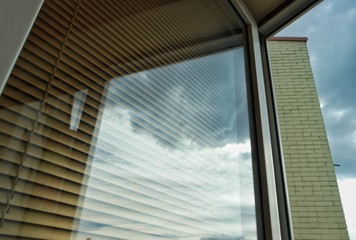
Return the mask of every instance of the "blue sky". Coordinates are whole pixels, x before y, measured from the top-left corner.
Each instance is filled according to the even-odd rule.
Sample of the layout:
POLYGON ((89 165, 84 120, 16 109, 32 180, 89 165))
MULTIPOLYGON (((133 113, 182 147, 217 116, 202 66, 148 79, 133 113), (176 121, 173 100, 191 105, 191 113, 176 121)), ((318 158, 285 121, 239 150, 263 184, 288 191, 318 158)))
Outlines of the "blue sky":
POLYGON ((278 34, 278 36, 295 36, 308 37, 308 49, 319 96, 330 145, 335 164, 340 164, 340 167, 336 167, 338 182, 350 235, 350 239, 356 240, 356 207, 354 206, 356 201, 356 194, 354 194, 356 189, 356 1, 352 0, 324 0, 323 2, 290 25, 278 34))

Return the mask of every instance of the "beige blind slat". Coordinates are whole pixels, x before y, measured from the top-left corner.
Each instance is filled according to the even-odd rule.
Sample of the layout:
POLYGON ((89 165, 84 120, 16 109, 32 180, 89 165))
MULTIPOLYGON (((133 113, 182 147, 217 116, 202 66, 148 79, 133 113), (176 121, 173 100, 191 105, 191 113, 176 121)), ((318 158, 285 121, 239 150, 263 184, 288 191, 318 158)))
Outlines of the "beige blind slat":
MULTIPOLYGON (((127 132, 127 129, 142 129, 151 139, 184 152, 184 145, 179 143, 180 139, 189 138, 198 145, 219 145, 214 133, 220 125, 221 116, 209 114, 222 108, 221 95, 217 87, 224 70, 214 65, 214 60, 206 60, 210 67, 189 68, 183 65, 177 65, 177 72, 167 71, 166 66, 218 52, 234 47, 241 46, 240 27, 233 12, 226 1, 205 1, 203 11, 199 0, 187 1, 170 0, 148 1, 129 1, 45 0, 43 6, 22 50, 0 100, 0 210, 9 210, 1 218, 0 239, 166 239, 170 236, 181 238, 213 232, 209 207, 211 198, 209 194, 209 170, 201 169, 201 174, 195 174, 190 170, 204 168, 193 161, 187 164, 184 154, 174 158, 170 153, 154 147, 151 142, 134 138, 135 132, 127 132), (107 109, 128 110, 131 117, 128 122, 113 123, 107 120, 107 109), (179 87, 188 89, 189 97, 171 97, 179 94, 179 87), (136 75, 150 69, 146 82, 136 75), (170 169, 180 169, 176 174, 171 174, 170 169), (161 168, 162 163, 167 164, 167 172, 161 168), (183 101, 191 101, 189 108, 183 101)), ((112 118, 123 118, 125 114, 115 112, 112 118)))

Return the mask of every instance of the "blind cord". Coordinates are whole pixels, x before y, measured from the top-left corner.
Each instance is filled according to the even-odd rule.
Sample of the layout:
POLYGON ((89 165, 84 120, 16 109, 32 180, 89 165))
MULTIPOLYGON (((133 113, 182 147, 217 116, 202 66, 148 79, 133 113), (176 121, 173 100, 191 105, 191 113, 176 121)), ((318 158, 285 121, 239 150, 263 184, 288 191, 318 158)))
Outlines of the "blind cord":
POLYGON ((0 229, 4 225, 6 214, 8 214, 10 210, 10 203, 14 196, 16 186, 18 182, 21 171, 23 167, 26 155, 31 144, 31 140, 37 126, 39 122, 39 118, 41 114, 44 110, 45 105, 49 92, 49 88, 51 87, 53 79, 58 67, 59 62, 61 61, 61 57, 65 48, 70 32, 71 34, 73 23, 76 18, 82 0, 78 0, 75 11, 72 18, 64 39, 62 43, 61 42, 61 47, 59 53, 52 71, 46 88, 45 93, 39 107, 39 111, 37 113, 33 124, 30 130, 26 129, 27 136, 28 136, 23 154, 22 154, 17 170, 16 168, 16 173, 13 180, 10 179, 11 183, 10 193, 7 194, 5 207, 4 205, 1 209, 0 229))

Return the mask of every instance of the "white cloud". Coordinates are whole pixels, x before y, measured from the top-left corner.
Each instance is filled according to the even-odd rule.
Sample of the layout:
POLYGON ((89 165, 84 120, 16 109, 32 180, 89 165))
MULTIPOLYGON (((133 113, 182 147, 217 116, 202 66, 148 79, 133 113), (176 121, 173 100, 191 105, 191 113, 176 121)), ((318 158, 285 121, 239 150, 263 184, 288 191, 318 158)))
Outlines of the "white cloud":
POLYGON ((347 222, 349 234, 350 236, 350 240, 356 240, 356 193, 355 195, 356 187, 356 178, 351 178, 353 179, 345 179, 343 180, 339 179, 338 181, 340 193, 344 210, 345 216, 347 222))
POLYGON ((314 54, 310 54, 310 62, 313 69, 316 67, 317 67, 318 62, 319 60, 318 56, 314 54))
POLYGON ((322 110, 328 103, 324 98, 319 98, 320 106, 322 110))
POLYGON ((330 117, 332 121, 337 122, 341 120, 346 117, 346 116, 350 111, 350 109, 346 108, 341 109, 331 108, 327 110, 327 116, 329 116, 330 117))
MULTIPOLYGON (((106 213, 115 215, 118 208, 128 208, 133 210, 121 210, 120 216, 135 222, 131 228, 164 236, 169 233, 173 234, 174 229, 181 228, 186 223, 201 229, 193 234, 192 228, 186 226, 185 232, 196 235, 194 239, 199 239, 209 233, 217 234, 221 232, 237 236, 243 233, 246 237, 255 235, 255 221, 254 216, 245 216, 254 213, 254 203, 251 158, 251 148, 249 140, 239 143, 231 143, 221 147, 186 150, 171 150, 168 155, 164 147, 157 144, 151 136, 134 133, 128 124, 122 124, 119 129, 110 125, 110 132, 100 132, 97 146, 110 152, 115 157, 111 159, 98 153, 95 157, 88 186, 82 219, 99 219, 92 215, 91 209, 105 209, 106 213), (135 165, 120 165, 116 159, 123 157, 123 150, 117 147, 122 145, 116 141, 120 139, 128 144, 132 142, 141 142, 147 144, 142 149, 151 151, 141 151, 137 149, 134 155, 126 155, 125 159, 135 165), (126 183, 114 177, 119 172, 120 177, 131 179, 126 183), (112 190, 107 184, 99 184, 96 177, 113 185, 112 190), (165 184, 171 184, 170 188, 161 187, 159 183, 165 184), (197 198, 199 192, 205 195, 204 199, 197 198), (116 145, 108 146, 109 142, 116 142, 116 145), (106 209, 107 203, 113 209, 106 209), (98 190, 103 192, 99 198, 98 190), (199 222, 189 221, 197 218, 199 222), (126 132, 126 137, 119 137, 126 132), (202 192, 205 187, 209 192, 202 192), (149 162, 143 160, 149 158, 149 162), (151 224, 152 220, 157 224, 151 224), (147 214, 152 216, 148 219, 147 214), (98 163, 96 159, 102 160, 98 163), (191 205, 187 204, 196 202, 191 205)), ((103 232, 115 235, 118 231, 115 226, 106 226, 94 229, 87 228, 84 221, 80 226, 82 232, 99 234, 103 232)), ((101 223, 109 223, 113 219, 107 217, 106 221, 100 220, 101 223)), ((127 120, 124 113, 120 112, 121 120, 127 120)), ((121 228, 129 226, 120 223, 121 228)), ((108 123, 101 125, 103 130, 108 123)))
POLYGON ((352 18, 356 17, 356 8, 351 8, 351 9, 347 11, 346 16, 347 18, 354 19, 352 18))
POLYGON ((356 145, 356 130, 352 132, 354 133, 351 134, 351 140, 354 145, 356 145))
POLYGON ((320 9, 318 10, 320 11, 320 15, 327 16, 329 16, 332 11, 333 5, 333 3, 328 2, 328 3, 321 5, 320 9))
POLYGON ((335 118, 340 119, 340 118, 344 117, 347 112, 347 110, 345 109, 341 109, 339 110, 334 110, 332 113, 332 114, 335 118))
MULTIPOLYGON (((223 144, 218 144, 214 147, 209 145, 194 145, 190 139, 181 137, 181 143, 174 148, 170 148, 162 144, 151 134, 146 131, 135 131, 131 122, 133 113, 124 107, 107 105, 104 109, 89 179, 79 229, 84 234, 104 234, 113 236, 123 234, 129 238, 137 237, 143 239, 149 239, 144 236, 146 233, 163 236, 170 234, 177 239, 200 239, 207 236, 214 236, 222 233, 237 237, 242 235, 247 239, 255 239, 256 229, 254 210, 253 176, 252 171, 251 148, 249 139, 229 139, 223 144), (118 216, 122 217, 119 223, 115 220, 118 216), (130 236, 135 230, 138 235, 130 236)), ((179 89, 175 93, 180 97, 179 89)))

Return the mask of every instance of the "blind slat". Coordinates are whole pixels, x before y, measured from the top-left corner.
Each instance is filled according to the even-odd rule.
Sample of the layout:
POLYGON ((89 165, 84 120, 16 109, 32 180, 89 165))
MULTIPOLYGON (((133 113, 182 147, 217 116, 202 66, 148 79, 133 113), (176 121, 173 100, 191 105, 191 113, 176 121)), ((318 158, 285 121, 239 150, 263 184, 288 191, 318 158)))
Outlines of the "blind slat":
MULTIPOLYGON (((241 28, 227 1, 199 0, 117 1, 45 0, 1 97, 0 106, 0 210, 10 209, 3 217, 4 224, 0 229, 0 238, 47 239, 130 239, 202 238, 216 235, 219 229, 225 229, 218 221, 231 218, 231 212, 217 211, 224 204, 234 210, 236 202, 230 203, 224 188, 220 190, 223 179, 213 179, 213 175, 225 168, 214 164, 221 148, 233 126, 222 126, 228 117, 221 109, 225 108, 227 98, 222 85, 234 74, 222 65, 225 60, 209 56, 241 45, 241 28), (205 155, 212 147, 215 151, 209 158, 205 155)), ((237 188, 233 179, 231 186, 237 188)))

